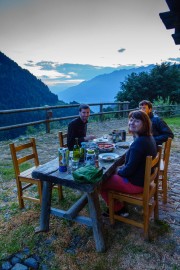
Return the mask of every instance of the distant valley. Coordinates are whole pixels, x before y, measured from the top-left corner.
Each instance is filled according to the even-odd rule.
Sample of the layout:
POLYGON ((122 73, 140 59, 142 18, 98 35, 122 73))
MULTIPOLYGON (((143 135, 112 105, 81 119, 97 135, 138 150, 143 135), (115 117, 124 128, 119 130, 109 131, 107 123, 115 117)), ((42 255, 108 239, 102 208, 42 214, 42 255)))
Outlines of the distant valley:
POLYGON ((150 71, 154 66, 155 65, 150 65, 146 67, 141 67, 129 69, 123 69, 117 70, 111 73, 97 76, 90 80, 85 81, 75 86, 70 87, 65 90, 61 91, 61 89, 58 93, 58 86, 55 91, 49 85, 50 90, 58 95, 58 99, 68 103, 71 102, 76 101, 82 103, 82 102, 86 103, 107 102, 113 102, 117 93, 120 89, 121 82, 123 82, 127 76, 133 72, 137 73, 150 71))

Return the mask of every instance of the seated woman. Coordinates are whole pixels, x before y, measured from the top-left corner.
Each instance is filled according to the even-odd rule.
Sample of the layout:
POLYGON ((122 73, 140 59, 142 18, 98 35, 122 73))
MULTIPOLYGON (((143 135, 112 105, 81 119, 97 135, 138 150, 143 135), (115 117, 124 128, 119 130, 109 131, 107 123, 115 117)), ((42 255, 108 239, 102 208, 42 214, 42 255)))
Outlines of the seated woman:
MULTIPOLYGON (((129 113, 129 119, 128 124, 129 132, 133 134, 134 140, 126 154, 125 160, 125 164, 117 169, 116 173, 104 182, 102 183, 101 190, 101 196, 105 201, 108 206, 108 190, 121 191, 119 192, 134 194, 143 192, 146 157, 149 155, 155 157, 157 153, 157 149, 155 140, 151 134, 151 125, 150 120, 148 116, 145 112, 137 110, 129 113)), ((117 214, 127 217, 128 214, 124 206, 121 202, 117 201, 116 200, 114 209, 117 214)), ((108 211, 104 215, 108 216, 108 211)))

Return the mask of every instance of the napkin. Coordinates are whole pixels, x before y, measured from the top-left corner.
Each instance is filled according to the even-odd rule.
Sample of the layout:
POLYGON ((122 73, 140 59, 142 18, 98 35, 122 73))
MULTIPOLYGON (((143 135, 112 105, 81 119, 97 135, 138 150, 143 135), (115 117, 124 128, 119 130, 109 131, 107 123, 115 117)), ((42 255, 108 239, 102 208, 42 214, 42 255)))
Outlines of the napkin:
POLYGON ((103 173, 103 169, 97 168, 95 166, 91 165, 87 165, 85 166, 80 168, 76 170, 72 173, 75 180, 76 181, 82 183, 95 183, 101 180, 102 178, 103 173))

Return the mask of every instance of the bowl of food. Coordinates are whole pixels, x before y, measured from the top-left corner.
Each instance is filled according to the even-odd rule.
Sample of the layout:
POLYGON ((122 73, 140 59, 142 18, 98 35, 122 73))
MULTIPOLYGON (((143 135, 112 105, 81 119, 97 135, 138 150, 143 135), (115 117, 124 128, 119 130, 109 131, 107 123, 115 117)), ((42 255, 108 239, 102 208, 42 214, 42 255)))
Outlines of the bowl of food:
POLYGON ((114 144, 108 143, 98 143, 98 146, 99 152, 112 152, 114 149, 115 148, 114 144))

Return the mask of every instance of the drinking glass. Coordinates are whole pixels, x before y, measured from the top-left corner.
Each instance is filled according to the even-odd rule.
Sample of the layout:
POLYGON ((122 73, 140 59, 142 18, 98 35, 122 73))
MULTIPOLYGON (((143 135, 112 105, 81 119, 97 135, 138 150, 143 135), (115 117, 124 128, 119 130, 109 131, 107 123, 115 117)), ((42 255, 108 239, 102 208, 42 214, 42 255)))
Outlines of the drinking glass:
POLYGON ((76 159, 72 158, 72 169, 73 171, 77 169, 78 169, 79 165, 79 159, 76 159))
POLYGON ((69 154, 68 167, 68 173, 71 173, 72 171, 72 163, 73 155, 73 151, 70 151, 69 154))

